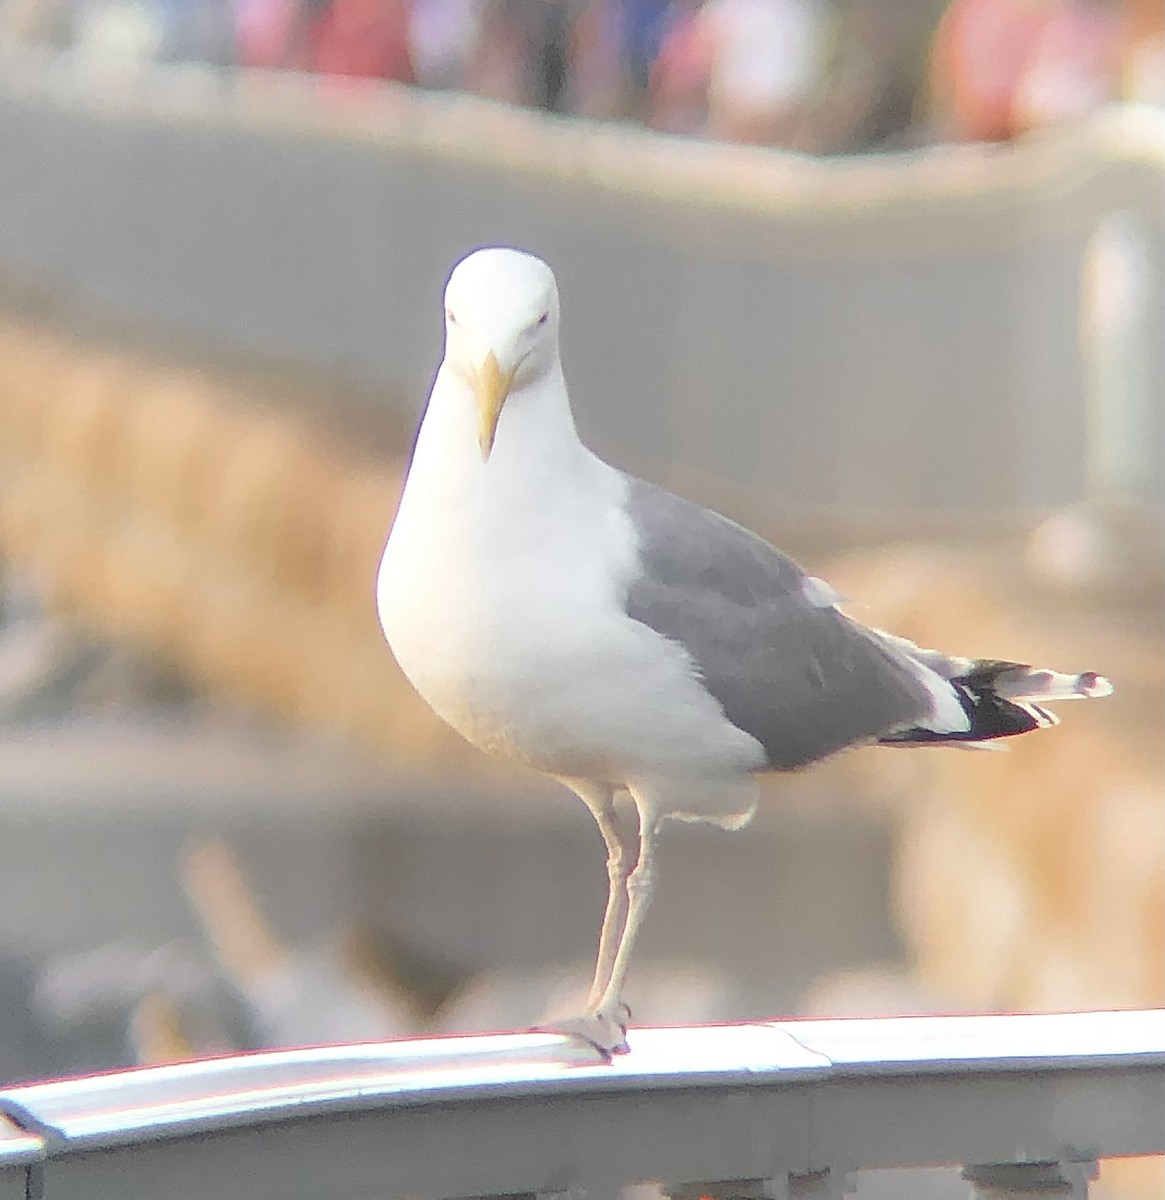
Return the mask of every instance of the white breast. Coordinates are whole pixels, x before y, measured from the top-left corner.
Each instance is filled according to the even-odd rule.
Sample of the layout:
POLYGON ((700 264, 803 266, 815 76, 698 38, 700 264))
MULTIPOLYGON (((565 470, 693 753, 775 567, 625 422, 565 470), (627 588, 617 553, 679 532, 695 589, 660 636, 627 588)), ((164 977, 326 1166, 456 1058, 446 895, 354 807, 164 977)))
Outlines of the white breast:
POLYGON ((758 761, 759 746, 732 725, 697 680, 687 652, 624 615, 625 583, 639 566, 635 533, 623 509, 624 478, 588 452, 574 436, 523 438, 522 413, 499 431, 493 454, 485 465, 453 402, 433 407, 440 389, 435 389, 399 511, 384 553, 378 580, 378 612, 390 646, 410 682, 442 718, 482 749, 507 754, 554 773, 625 780, 629 773, 715 765, 747 769, 758 761))

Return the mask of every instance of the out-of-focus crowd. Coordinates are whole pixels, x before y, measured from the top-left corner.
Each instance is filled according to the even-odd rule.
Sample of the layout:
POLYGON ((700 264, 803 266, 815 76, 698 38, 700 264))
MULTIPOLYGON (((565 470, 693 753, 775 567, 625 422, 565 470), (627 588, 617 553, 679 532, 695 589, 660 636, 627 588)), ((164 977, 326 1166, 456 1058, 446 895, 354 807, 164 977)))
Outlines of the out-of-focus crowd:
POLYGON ((640 120, 660 130, 827 153, 856 152, 943 140, 1005 140, 1029 129, 1078 117, 1109 100, 1165 100, 1165 9, 1159 0, 0 0, 0 37, 65 46, 114 68, 155 59, 308 71, 339 78, 383 78, 432 88, 459 89, 506 101, 590 117, 640 120))

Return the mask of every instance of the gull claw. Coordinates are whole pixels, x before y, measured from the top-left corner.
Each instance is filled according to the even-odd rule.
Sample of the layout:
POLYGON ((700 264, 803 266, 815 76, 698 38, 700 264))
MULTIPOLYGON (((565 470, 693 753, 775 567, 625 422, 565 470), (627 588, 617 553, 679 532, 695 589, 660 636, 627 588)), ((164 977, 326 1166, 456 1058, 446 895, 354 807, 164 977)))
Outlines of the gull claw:
POLYGON ((597 1049, 608 1062, 613 1055, 628 1053, 629 1049, 626 1039, 626 1023, 631 1011, 621 1002, 617 1007, 615 1016, 597 1012, 555 1021, 538 1027, 542 1031, 557 1033, 583 1041, 597 1049))

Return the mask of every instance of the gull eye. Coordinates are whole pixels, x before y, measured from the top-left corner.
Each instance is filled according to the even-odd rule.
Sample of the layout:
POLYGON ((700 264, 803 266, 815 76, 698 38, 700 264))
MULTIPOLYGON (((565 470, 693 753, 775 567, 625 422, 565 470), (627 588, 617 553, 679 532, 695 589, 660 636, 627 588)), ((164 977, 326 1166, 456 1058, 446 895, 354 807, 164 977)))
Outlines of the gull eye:
POLYGON ((547 324, 549 313, 545 311, 538 319, 536 323, 539 326, 543 326, 547 324))

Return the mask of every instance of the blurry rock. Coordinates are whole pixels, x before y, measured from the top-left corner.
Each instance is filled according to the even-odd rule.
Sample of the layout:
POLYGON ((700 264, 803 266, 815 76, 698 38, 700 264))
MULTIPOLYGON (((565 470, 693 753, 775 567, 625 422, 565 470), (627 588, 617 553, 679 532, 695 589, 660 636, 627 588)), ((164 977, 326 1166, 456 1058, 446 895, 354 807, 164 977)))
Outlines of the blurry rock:
POLYGON ((55 1050, 51 1072, 95 1070, 251 1049, 257 1044, 256 1032, 230 984, 198 950, 177 942, 156 948, 125 942, 111 942, 86 951, 56 958, 42 964, 32 992, 31 1005, 42 1031, 55 1050), (163 1053, 158 1018, 150 1029, 143 1021, 142 1014, 170 1013, 171 1030, 163 1053))
POLYGON ((338 951, 349 975, 383 994, 402 997, 419 1027, 428 1028, 436 1023, 440 1014, 480 972, 474 967, 450 961, 402 936, 384 929, 355 925, 341 934, 338 951))
POLYGON ((404 998, 381 993, 352 978, 327 946, 315 948, 300 948, 262 972, 253 973, 241 982, 241 989, 253 1013, 265 1047, 272 1047, 389 1040, 418 1032, 414 1016, 404 998))
POLYGON ((94 637, 75 622, 48 610, 36 592, 21 579, 7 578, 0 588, 0 721, 81 712, 90 714, 140 712, 146 709, 184 707, 198 699, 194 691, 174 669, 150 652, 94 637))
POLYGON ((154 1065, 187 1061, 195 1057, 197 1052, 185 1029, 184 1013, 173 996, 161 989, 148 992, 139 1001, 131 1018, 130 1037, 137 1063, 154 1065))
POLYGON ((20 719, 37 713, 58 711, 70 707, 70 697, 79 681, 91 670, 97 654, 96 648, 64 621, 47 615, 40 617, 28 617, 0 624, 0 720, 20 719))
POLYGON ((235 856, 223 842, 209 841, 191 847, 182 864, 183 884, 222 968, 234 983, 254 1023, 261 1045, 268 1047, 385 1040, 418 1032, 418 1022, 407 995, 395 988, 378 987, 369 975, 352 971, 333 945, 290 947, 283 944, 269 924, 235 856))

